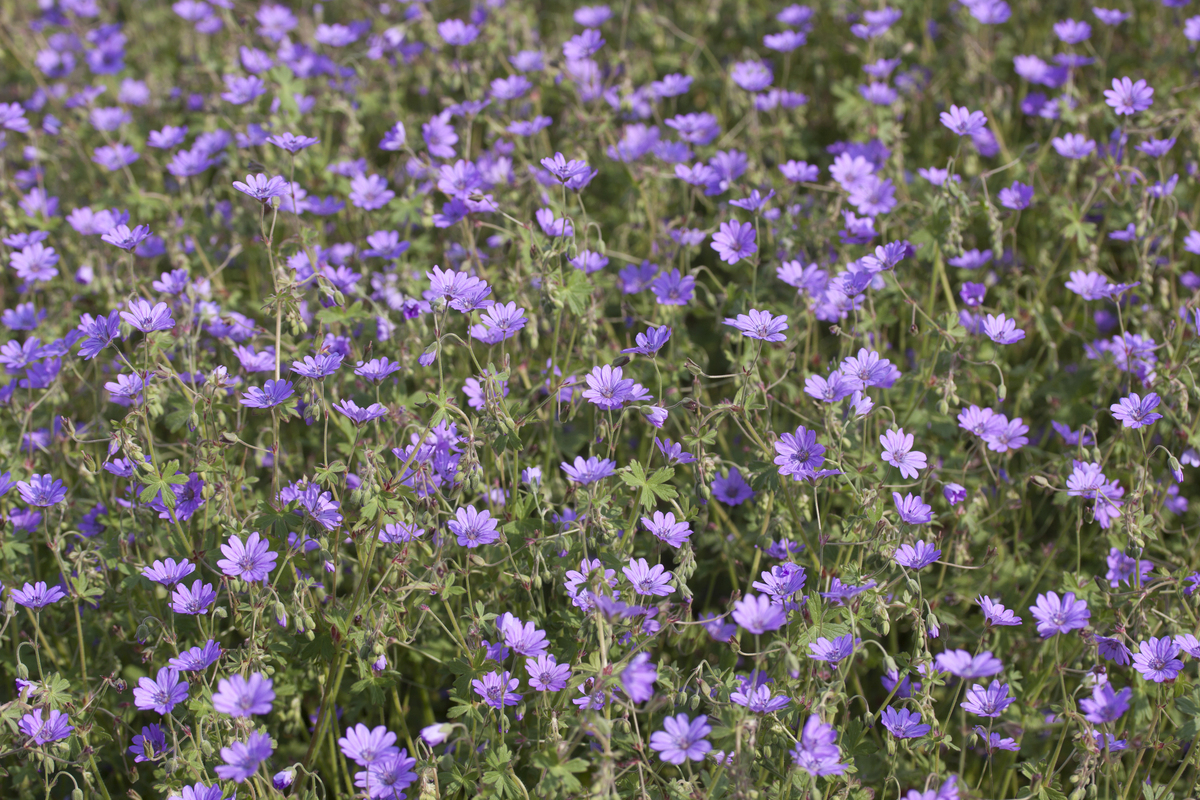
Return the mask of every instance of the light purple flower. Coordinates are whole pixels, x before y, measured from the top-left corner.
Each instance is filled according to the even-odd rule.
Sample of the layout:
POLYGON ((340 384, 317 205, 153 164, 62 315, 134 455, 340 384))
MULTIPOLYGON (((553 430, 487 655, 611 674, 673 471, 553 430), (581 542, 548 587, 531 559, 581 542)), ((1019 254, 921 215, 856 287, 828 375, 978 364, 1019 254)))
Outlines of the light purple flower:
POLYGON ((1164 416, 1153 411, 1162 401, 1155 392, 1150 392, 1143 398, 1137 393, 1133 393, 1110 406, 1114 418, 1122 422, 1123 427, 1136 429, 1151 425, 1164 416))
POLYGON ((787 337, 784 331, 788 330, 787 314, 773 317, 770 312, 751 309, 748 314, 739 314, 736 319, 730 318, 725 318, 724 323, 738 329, 747 337, 769 342, 778 342, 785 341, 787 337))
POLYGON ((1045 594, 1039 594, 1035 605, 1029 608, 1037 622, 1037 629, 1042 638, 1048 638, 1056 634, 1063 634, 1086 627, 1090 618, 1090 611, 1085 600, 1076 599, 1074 592, 1067 592, 1060 598, 1058 594, 1052 591, 1045 594))
POLYGON ((1133 665, 1146 680, 1158 683, 1173 681, 1183 668, 1183 662, 1177 657, 1182 649, 1168 635, 1160 638, 1152 637, 1139 643, 1139 651, 1133 658, 1133 665))
POLYGON ((912 450, 914 443, 914 437, 912 433, 906 434, 902 428, 898 430, 890 430, 879 436, 880 442, 884 449, 881 455, 883 460, 899 469, 902 476, 907 479, 917 479, 919 471, 927 466, 926 456, 923 452, 912 450))
POLYGON ((652 733, 650 740, 650 748, 658 752, 664 762, 679 765, 688 760, 695 761, 703 761, 705 756, 713 747, 705 738, 712 730, 705 715, 697 716, 694 720, 682 713, 674 717, 667 717, 664 721, 662 730, 652 733))
POLYGON ((219 682, 217 691, 213 695, 212 702, 215 710, 233 717, 248 717, 258 714, 270 714, 275 697, 272 680, 256 672, 248 680, 237 673, 227 679, 223 677, 219 682))
POLYGON ((951 104, 949 111, 941 112, 940 117, 942 124, 958 135, 963 136, 973 135, 983 129, 987 122, 987 117, 980 111, 970 111, 965 107, 961 107, 951 104))
POLYGON ((1113 78, 1112 83, 1112 89, 1105 91, 1106 104, 1113 108, 1117 115, 1131 115, 1147 109, 1153 104, 1154 89, 1148 86, 1146 81, 1140 79, 1135 83, 1128 76, 1119 79, 1113 78))
POLYGON ((188 681, 180 681, 178 670, 171 667, 162 667, 155 678, 141 677, 133 692, 135 705, 141 710, 152 710, 162 715, 170 714, 175 705, 184 701, 188 695, 189 685, 188 681))

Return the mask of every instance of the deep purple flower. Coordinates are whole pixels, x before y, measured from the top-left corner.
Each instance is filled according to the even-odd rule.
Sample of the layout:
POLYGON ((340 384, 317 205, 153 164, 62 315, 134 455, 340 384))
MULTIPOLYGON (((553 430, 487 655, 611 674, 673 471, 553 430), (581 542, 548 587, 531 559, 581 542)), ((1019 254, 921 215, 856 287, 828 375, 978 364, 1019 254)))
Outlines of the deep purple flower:
POLYGON ((212 699, 214 709, 220 713, 227 714, 232 717, 247 717, 257 714, 270 714, 275 697, 272 680, 256 672, 248 680, 237 674, 232 675, 229 679, 222 678, 212 699))
POLYGON ((1109 582, 1111 587, 1116 587, 1121 583, 1129 584, 1136 570, 1140 572, 1141 583, 1143 586, 1153 567, 1153 562, 1146 560, 1139 561, 1133 557, 1127 556, 1118 548, 1112 547, 1107 557, 1108 572, 1105 577, 1109 582))
POLYGON ((416 764, 416 759, 408 756, 406 749, 401 749, 396 753, 390 754, 376 760, 368 766, 366 770, 355 774, 355 786, 364 789, 369 800, 393 800, 405 796, 404 789, 408 788, 417 778, 417 774, 411 770, 416 764))
POLYGON ((1033 196, 1033 186, 1014 181, 1011 186, 1000 190, 998 198, 1001 205, 1012 210, 1021 210, 1029 207, 1033 196))
POLYGON ((1102 658, 1112 661, 1120 666, 1128 666, 1132 660, 1132 654, 1128 647, 1119 639, 1101 636, 1095 636, 1098 655, 1102 658))
POLYGON ((825 447, 816 442, 816 433, 800 425, 793 434, 785 432, 773 446, 777 454, 773 462, 779 467, 780 475, 789 476, 798 481, 811 476, 824 461, 825 447))
POLYGON ((650 740, 650 748, 660 753, 661 759, 665 762, 678 765, 688 760, 703 761, 705 756, 713 747, 705 738, 712 730, 705 715, 697 716, 694 720, 682 713, 674 717, 667 717, 664 721, 662 730, 652 733, 650 740))
POLYGON ((139 709, 155 711, 161 715, 169 714, 176 705, 184 701, 188 695, 189 685, 188 681, 180 681, 178 670, 171 667, 165 667, 160 669, 156 678, 141 677, 133 692, 135 704, 139 709))
POLYGON ((252 532, 244 544, 237 534, 231 534, 226 544, 219 546, 225 557, 216 563, 225 575, 251 582, 265 582, 270 572, 274 569, 278 554, 270 550, 270 543, 257 532, 252 532))
POLYGON ((729 467, 728 473, 723 476, 719 473, 714 476, 712 483, 712 491, 715 498, 726 505, 737 506, 754 496, 754 492, 742 476, 737 466, 729 467))
POLYGON ((1181 649, 1168 635, 1160 638, 1152 637, 1139 643, 1139 651, 1133 658, 1133 665, 1141 674, 1144 679, 1158 683, 1173 681, 1183 668, 1183 662, 1177 658, 1181 649))
POLYGON ((1060 598, 1058 594, 1052 591, 1045 594, 1039 594, 1035 605, 1029 608, 1037 622, 1037 629, 1042 638, 1047 638, 1060 633, 1065 634, 1072 630, 1085 628, 1090 618, 1090 611, 1085 600, 1077 600, 1073 592, 1066 593, 1060 598))
POLYGON ((626 354, 633 353, 653 357, 670 338, 672 330, 669 326, 649 327, 646 332, 637 334, 635 338, 637 347, 623 349, 621 352, 626 354))
POLYGON ((357 425, 361 426, 366 423, 385 416, 388 412, 387 408, 378 403, 373 403, 365 408, 361 408, 349 398, 332 404, 333 408, 348 418, 357 425))

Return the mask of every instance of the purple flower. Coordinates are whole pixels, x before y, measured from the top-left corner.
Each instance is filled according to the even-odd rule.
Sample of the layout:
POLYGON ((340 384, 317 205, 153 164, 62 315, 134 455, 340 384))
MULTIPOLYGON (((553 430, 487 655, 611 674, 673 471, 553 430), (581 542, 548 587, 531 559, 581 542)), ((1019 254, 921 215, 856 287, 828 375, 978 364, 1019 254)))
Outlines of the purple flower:
POLYGON ((249 717, 256 714, 270 714, 275 697, 272 680, 256 672, 247 680, 237 673, 226 679, 221 679, 212 699, 214 709, 220 713, 227 714, 232 717, 249 717))
POLYGON ((1045 594, 1039 594, 1035 605, 1029 608, 1037 622, 1037 629, 1042 638, 1047 638, 1060 633, 1065 634, 1072 630, 1085 628, 1090 618, 1090 611, 1085 600, 1077 600, 1073 592, 1066 593, 1060 598, 1058 594, 1052 591, 1045 594))
POLYGON ((18 728, 22 734, 29 738, 34 745, 41 745, 68 738, 74 729, 69 723, 69 718, 67 713, 57 710, 50 710, 48 717, 44 717, 45 711, 39 708, 24 715, 18 723, 18 728))
POLYGON ((737 506, 754 496, 754 492, 742 476, 737 466, 732 466, 724 477, 719 473, 714 476, 712 483, 712 491, 715 498, 726 505, 737 506))
POLYGON ((526 664, 530 687, 538 691, 560 691, 566 687, 572 672, 569 665, 557 663, 555 656, 548 654, 543 654, 534 659, 527 659, 526 664))
POLYGON ((622 368, 605 365, 595 367, 585 378, 588 388, 583 393, 584 398, 601 409, 612 410, 620 408, 633 397, 636 384, 633 380, 623 378, 622 368))
POLYGON ((713 747, 705 738, 713 729, 707 723, 707 715, 700 715, 693 720, 682 713, 674 717, 667 717, 664 721, 662 730, 652 733, 650 740, 650 748, 660 753, 660 758, 665 762, 678 765, 688 760, 703 761, 705 756, 713 747))
POLYGON ((346 734, 337 741, 343 755, 360 766, 367 767, 380 760, 399 753, 399 749, 395 745, 398 736, 381 724, 372 729, 361 723, 346 730, 346 734))
POLYGON ((1159 638, 1153 637, 1139 643, 1139 651, 1133 658, 1133 665, 1141 674, 1144 679, 1158 683, 1173 681, 1183 668, 1183 662, 1177 658, 1182 649, 1169 636, 1159 638))
POLYGON ((669 326, 649 327, 645 333, 640 333, 635 336, 636 347, 624 349, 620 352, 628 354, 632 353, 646 356, 654 357, 661 348, 670 338, 672 330, 669 326))
POLYGON ((273 135, 267 138, 267 142, 283 149, 293 154, 320 142, 317 138, 294 134, 289 132, 283 132, 285 133, 273 135))
POLYGON ((16 485, 19 493, 23 501, 32 506, 47 507, 55 505, 64 501, 67 495, 67 490, 63 481, 54 479, 50 474, 33 474, 28 481, 19 481, 16 485))
POLYGON ((269 550, 270 544, 265 538, 261 538, 258 532, 252 532, 244 545, 236 533, 230 536, 227 543, 220 547, 226 559, 218 560, 217 565, 226 575, 250 582, 266 581, 270 572, 275 566, 277 554, 269 550))
POLYGON ((519 686, 519 679, 512 678, 508 670, 502 673, 494 671, 486 674, 480 679, 472 680, 471 684, 474 692, 482 698, 487 705, 500 710, 505 706, 517 705, 521 699, 521 695, 514 692, 519 686))
POLYGON ((220 750, 220 756, 225 763, 214 768, 217 776, 223 780, 232 780, 240 784, 256 773, 259 765, 269 757, 273 750, 270 734, 259 732, 252 732, 246 742, 235 742, 231 745, 220 750))
POLYGON ((190 615, 198 615, 206 613, 209 607, 216 599, 217 593, 213 588, 212 584, 206 584, 197 579, 190 588, 182 584, 176 586, 173 593, 171 607, 175 613, 190 615))
POLYGON ((749 314, 739 314, 736 319, 730 318, 725 318, 724 323, 736 328, 748 337, 770 342, 778 342, 785 341, 787 337, 784 333, 788 328, 787 315, 773 317, 770 312, 751 309, 749 314))
POLYGON ((452 46, 466 46, 472 43, 479 36, 479 29, 474 25, 466 23, 458 19, 447 19, 437 24, 438 33, 445 43, 452 46))
POLYGON ((1087 139, 1083 134, 1069 133, 1062 137, 1056 137, 1051 140, 1051 144, 1059 155, 1071 159, 1082 159, 1094 152, 1096 145, 1094 140, 1087 139))
POLYGON ((661 272, 651 283, 650 287, 656 297, 657 303, 665 305, 686 305, 692 300, 695 284, 695 278, 691 276, 683 276, 677 268, 661 272))
POLYGON ((628 666, 622 671, 620 676, 622 687, 632 702, 637 703, 648 701, 654 696, 654 685, 657 679, 657 669, 650 659, 650 655, 646 653, 639 653, 632 658, 628 666))
POLYGON ((375 760, 366 770, 355 774, 355 786, 365 790, 369 800, 393 800, 404 796, 404 790, 416 780, 417 774, 411 770, 416 764, 416 759, 408 756, 405 748, 396 753, 375 760))
POLYGON ((1126 666, 1130 664, 1132 659, 1132 654, 1128 647, 1120 640, 1102 636, 1095 636, 1099 656, 1114 662, 1120 666, 1126 666))
POLYGON ((980 606, 984 614, 986 623, 990 626, 1016 626, 1021 624, 1021 618, 1016 616, 1012 610, 1008 609, 1002 604, 986 596, 981 595, 976 601, 980 606))
POLYGON ((451 532, 455 534, 459 545, 469 548, 473 548, 492 543, 500 539, 500 534, 497 528, 497 521, 492 518, 488 510, 479 511, 472 505, 460 507, 455 511, 455 519, 449 521, 447 525, 451 532))
POLYGON ((14 589, 10 590, 10 596, 18 605, 38 611, 48 605, 57 602, 67 596, 65 591, 59 586, 48 587, 46 582, 39 581, 33 584, 26 582, 21 590, 14 589))
POLYGON ((757 252, 757 248, 754 225, 750 223, 743 223, 733 220, 720 225, 719 232, 713 235, 712 247, 724 262, 732 264, 743 258, 747 258, 757 252))
POLYGON ((820 636, 816 641, 809 644, 809 648, 812 652, 808 657, 813 660, 827 662, 833 667, 853 653, 856 646, 862 639, 857 639, 850 633, 832 640, 820 636))
POLYGON ((931 725, 921 724, 921 715, 916 712, 912 712, 907 709, 896 710, 889 705, 882 713, 880 720, 890 733, 897 738, 919 738, 931 732, 931 725))
POLYGON ((736 62, 730 72, 730 76, 736 85, 748 92, 758 92, 770 86, 773 80, 773 75, 769 66, 761 61, 736 62))
POLYGON ((1001 205, 1012 210, 1021 210, 1029 207, 1033 196, 1033 186, 1014 181, 1011 186, 1000 190, 998 198, 1001 205))
POLYGON ((1003 668, 1002 663, 989 651, 984 651, 977 655, 973 656, 965 650, 946 650, 935 657, 935 664, 938 669, 964 679, 974 679, 988 677, 998 674, 1003 668))
POLYGON ((766 685, 754 685, 753 681, 743 679, 741 687, 730 695, 730 701, 746 708, 754 713, 762 714, 773 713, 786 707, 792 700, 786 696, 773 696, 770 688, 766 685))
POLYGON ((1132 393, 1127 397, 1123 398, 1117 403, 1110 405, 1114 418, 1122 422, 1123 427, 1136 429, 1151 425, 1164 416, 1153 411, 1162 401, 1156 393, 1150 392, 1143 398, 1136 393, 1132 393))
POLYGON ((282 176, 274 176, 269 178, 264 174, 260 173, 256 175, 247 174, 245 182, 235 180, 232 184, 235 189, 265 204, 275 197, 283 197, 289 190, 287 181, 282 176))
POLYGON ((1131 115, 1147 109, 1153 104, 1154 89, 1148 86, 1145 80, 1138 80, 1135 84, 1128 76, 1119 79, 1113 78, 1112 83, 1112 89, 1104 92, 1107 105, 1113 108, 1117 115, 1131 115))
POLYGON ((690 525, 687 521, 677 521, 673 512, 666 512, 654 511, 653 518, 641 517, 641 521, 652 535, 674 548, 680 547, 690 536, 692 532, 690 525))
POLYGON ((291 366, 291 371, 308 378, 315 380, 319 380, 334 374, 341 365, 343 357, 340 353, 322 353, 315 356, 306 356, 302 360, 293 362, 291 366))
POLYGON ((920 496, 909 493, 902 498, 898 492, 893 492, 893 498, 895 506, 902 520, 909 525, 918 525, 930 523, 933 518, 932 507, 924 502, 920 496))
POLYGON ((791 476, 798 481, 812 476, 824 461, 825 447, 816 442, 816 433, 800 425, 794 433, 784 433, 773 446, 777 454, 773 462, 779 467, 780 475, 791 476))
POLYGON ((1080 700, 1080 707, 1085 713, 1085 718, 1094 724, 1101 724, 1115 722, 1129 709, 1132 692, 1131 687, 1126 687, 1116 692, 1109 681, 1105 681, 1096 685, 1093 689, 1091 698, 1084 698, 1080 700))
POLYGON ((875 581, 869 581, 861 586, 856 586, 845 584, 835 576, 831 581, 829 590, 821 593, 822 598, 829 600, 832 606, 843 606, 845 602, 875 586, 875 581))
POLYGON ((732 614, 733 620, 740 626, 749 632, 755 634, 760 634, 779 629, 788 623, 786 614, 782 606, 774 603, 766 596, 756 596, 752 594, 748 594, 736 602, 732 614))
POLYGON ((905 433, 902 428, 894 431, 890 430, 881 435, 879 439, 884 449, 881 458, 886 462, 898 468, 905 479, 917 479, 919 471, 927 466, 926 455, 920 451, 913 451, 914 441, 914 435, 905 433))
MULTIPOLYGON (((1020 749, 1019 745, 1015 739, 1011 737, 1003 737, 1000 733, 993 732, 989 734, 987 730, 981 726, 975 726, 974 730, 975 734, 979 736, 983 745, 987 750, 989 754, 995 753, 996 751, 1001 750, 1016 752, 1020 749)), ((951 776, 952 781, 955 776, 951 776)))
POLYGON ((545 632, 537 628, 534 622, 523 622, 509 612, 505 612, 496 621, 497 630, 504 636, 505 644, 520 656, 535 657, 545 652, 548 647, 545 632))
POLYGON ((102 234, 101 239, 105 242, 128 251, 132 250, 142 243, 151 233, 149 226, 139 225, 131 230, 127 224, 119 224, 102 234))
POLYGON ((250 387, 239 401, 242 405, 252 408, 270 408, 280 405, 293 396, 294 392, 292 382, 281 379, 267 379, 263 388, 250 387))
POLYGON ((905 544, 900 546, 894 553, 893 557, 898 564, 916 570, 921 569, 931 564, 941 557, 942 551, 931 543, 927 544, 922 540, 918 540, 915 545, 905 544))
POLYGON ((178 657, 169 660, 168 665, 183 672, 190 671, 202 671, 206 669, 218 660, 222 652, 221 646, 213 640, 209 640, 203 647, 196 646, 180 653, 178 657))
POLYGON ((1016 698, 1009 695, 1009 683, 1002 684, 997 680, 993 680, 988 688, 980 684, 974 684, 967 692, 965 701, 959 705, 970 713, 980 716, 994 718, 1000 716, 1006 708, 1016 701, 1016 698))
POLYGON ((971 112, 965 107, 960 107, 952 104, 948 112, 942 112, 939 117, 942 124, 958 135, 963 136, 973 135, 983 129, 987 122, 987 117, 980 111, 971 112))
POLYGON ((812 714, 806 721, 800 739, 791 751, 793 762, 797 767, 812 776, 841 775, 849 765, 840 762, 840 749, 836 744, 836 731, 832 726, 821 722, 817 714, 812 714))
POLYGON ((189 682, 179 680, 179 671, 171 667, 160 668, 156 679, 141 677, 133 693, 135 704, 139 709, 155 711, 161 715, 169 714, 176 705, 184 701, 188 696, 189 682))
POLYGON ((145 333, 149 333, 153 331, 168 330, 174 327, 175 321, 171 315, 171 309, 166 303, 160 302, 152 306, 149 302, 141 298, 137 298, 130 303, 128 311, 122 311, 119 316, 133 327, 145 333))
POLYGON ((675 587, 668 585, 674 576, 660 564, 650 566, 645 558, 632 559, 622 570, 638 595, 667 596, 675 591, 675 587))
POLYGON ((559 466, 571 481, 584 485, 590 484, 612 475, 615 471, 616 463, 609 459, 599 459, 595 457, 589 457, 586 461, 581 457, 577 456, 573 465, 564 462, 559 466))
POLYGON ((177 562, 172 558, 167 558, 165 562, 158 560, 154 561, 152 566, 144 568, 141 574, 148 579, 167 586, 172 586, 195 571, 195 565, 185 558, 177 562))
POLYGON ((373 359, 368 362, 358 361, 354 373, 359 376, 377 384, 387 377, 402 369, 400 364, 389 361, 387 357, 373 359))
POLYGON ((1105 577, 1109 582, 1111 587, 1116 587, 1121 583, 1129 584, 1136 570, 1140 571, 1141 584, 1144 584, 1153 568, 1153 562, 1146 560, 1138 560, 1121 552, 1120 548, 1112 547, 1107 557, 1108 572, 1105 577))
POLYGON ((141 733, 133 737, 132 744, 127 751, 135 756, 135 763, 155 761, 163 757, 168 751, 165 733, 158 723, 143 727, 141 733))
POLYGON ((1012 344, 1025 338, 1025 331, 1016 329, 1016 324, 1014 320, 1006 318, 1004 314, 997 316, 988 313, 982 327, 983 333, 995 342, 1002 345, 1012 344))
POLYGON ((333 403, 332 407, 358 425, 362 425, 366 423, 385 416, 388 412, 387 408, 378 403, 373 403, 366 408, 361 408, 351 400, 347 399, 333 403))
POLYGON ((351 203, 356 207, 366 210, 376 210, 390 203, 395 196, 395 192, 389 189, 387 180, 376 174, 368 175, 358 175, 351 179, 351 191, 348 196, 351 203))

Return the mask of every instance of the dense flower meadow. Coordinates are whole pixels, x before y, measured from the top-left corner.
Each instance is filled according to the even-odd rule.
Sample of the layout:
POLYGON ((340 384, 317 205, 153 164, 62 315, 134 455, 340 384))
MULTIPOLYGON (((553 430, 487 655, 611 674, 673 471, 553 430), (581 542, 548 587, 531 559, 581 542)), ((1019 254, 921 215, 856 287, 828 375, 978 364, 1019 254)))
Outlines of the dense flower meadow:
POLYGON ((1196 511, 1200 405, 1200 14, 1187 0, 1120 0, 1116 7, 994 0, 786 5, 750 0, 650 0, 572 7, 517 2, 26 0, 0 5, 0 325, 0 523, 0 797, 202 800, 301 798, 652 798, 656 800, 1064 800, 1192 797, 1200 778, 1200 551, 1196 511))

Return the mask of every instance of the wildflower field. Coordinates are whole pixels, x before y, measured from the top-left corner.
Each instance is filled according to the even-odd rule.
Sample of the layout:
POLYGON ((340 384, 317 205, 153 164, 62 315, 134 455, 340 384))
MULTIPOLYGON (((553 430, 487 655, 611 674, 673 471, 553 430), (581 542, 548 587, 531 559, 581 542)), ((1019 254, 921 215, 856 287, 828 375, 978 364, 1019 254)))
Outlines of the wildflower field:
POLYGON ((737 800, 1183 800, 1200 785, 1200 558, 1196 509, 1200 446, 1200 7, 1187 0, 856 2, 625 0, 589 6, 509 0, 289 3, 249 0, 9 0, 0 10, 0 496, 0 797, 168 800, 403 798, 737 800))

